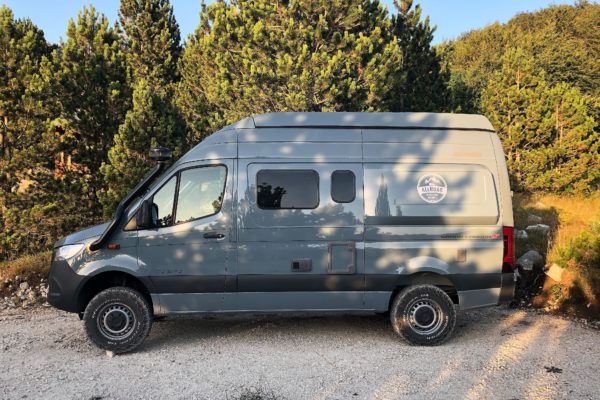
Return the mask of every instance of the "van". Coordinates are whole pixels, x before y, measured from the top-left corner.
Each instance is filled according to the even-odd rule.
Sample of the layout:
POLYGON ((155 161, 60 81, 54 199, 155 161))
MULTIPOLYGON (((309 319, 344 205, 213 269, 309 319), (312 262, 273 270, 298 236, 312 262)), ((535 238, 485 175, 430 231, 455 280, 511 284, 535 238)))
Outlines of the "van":
POLYGON ((48 303, 60 309, 79 314, 89 338, 99 347, 115 352, 128 352, 142 343, 155 319, 167 316, 217 313, 352 312, 388 313, 395 333, 414 345, 437 345, 448 338, 455 327, 456 311, 511 302, 515 290, 513 217, 509 179, 501 143, 487 118, 477 115, 420 113, 272 113, 246 118, 211 135, 167 168, 171 151, 161 147, 150 152, 157 165, 118 206, 114 220, 70 235, 55 243, 49 281, 48 303))

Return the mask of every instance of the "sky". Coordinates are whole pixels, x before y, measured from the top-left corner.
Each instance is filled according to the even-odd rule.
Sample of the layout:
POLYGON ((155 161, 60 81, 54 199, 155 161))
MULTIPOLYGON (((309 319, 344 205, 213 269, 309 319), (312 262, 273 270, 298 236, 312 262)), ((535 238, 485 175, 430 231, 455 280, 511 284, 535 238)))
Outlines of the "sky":
MULTIPOLYGON (((431 23, 437 27, 434 39, 434 45, 446 39, 453 39, 468 31, 480 28, 497 21, 506 22, 517 13, 537 10, 553 4, 574 4, 575 0, 441 0, 415 0, 415 4, 421 4, 423 11, 423 15, 429 15, 431 23)), ((78 11, 85 5, 93 4, 98 11, 105 14, 112 24, 117 18, 119 0, 0 0, 0 4, 8 5, 17 18, 28 17, 39 27, 43 30, 48 41, 58 43, 61 37, 64 38, 68 20, 76 17, 78 11)), ((199 21, 200 0, 170 0, 173 5, 176 18, 180 26, 183 40, 194 31, 199 21)), ((391 10, 395 10, 392 0, 381 0, 391 10)))

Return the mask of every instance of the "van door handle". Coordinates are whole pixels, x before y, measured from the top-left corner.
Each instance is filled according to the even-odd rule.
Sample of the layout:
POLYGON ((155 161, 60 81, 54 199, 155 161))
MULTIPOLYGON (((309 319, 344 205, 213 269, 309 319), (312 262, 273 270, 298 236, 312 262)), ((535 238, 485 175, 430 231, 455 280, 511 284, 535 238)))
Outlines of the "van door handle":
POLYGON ((214 232, 208 232, 204 234, 203 237, 207 239, 221 239, 225 237, 225 234, 214 232))

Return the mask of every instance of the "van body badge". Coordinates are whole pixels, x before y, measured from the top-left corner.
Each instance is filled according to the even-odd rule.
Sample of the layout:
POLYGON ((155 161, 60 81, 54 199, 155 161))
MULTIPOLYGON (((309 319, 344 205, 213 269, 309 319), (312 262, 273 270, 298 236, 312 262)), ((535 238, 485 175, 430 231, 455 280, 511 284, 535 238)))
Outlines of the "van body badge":
POLYGON ((420 177, 417 186, 417 191, 422 200, 428 203, 437 203, 441 201, 446 197, 447 191, 447 184, 445 180, 440 176, 436 174, 428 174, 420 177))

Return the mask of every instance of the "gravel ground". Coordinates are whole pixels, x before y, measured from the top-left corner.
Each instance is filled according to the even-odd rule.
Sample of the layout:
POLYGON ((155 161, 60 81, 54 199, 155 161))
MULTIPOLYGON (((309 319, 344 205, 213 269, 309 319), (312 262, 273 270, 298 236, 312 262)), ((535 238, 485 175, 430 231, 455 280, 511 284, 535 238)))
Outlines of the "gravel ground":
POLYGON ((9 310, 0 311, 0 398, 87 399, 133 399, 166 398, 235 399, 245 392, 264 391, 282 399, 409 399, 434 398, 457 399, 596 399, 600 398, 600 332, 571 321, 537 313, 499 307, 460 314, 454 337, 442 347, 426 348, 406 345, 394 335, 387 319, 379 316, 248 316, 187 320, 179 319, 155 323, 145 343, 137 352, 111 358, 88 342, 77 316, 42 307, 27 311, 9 310))

